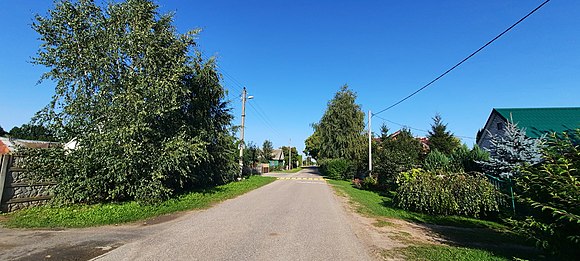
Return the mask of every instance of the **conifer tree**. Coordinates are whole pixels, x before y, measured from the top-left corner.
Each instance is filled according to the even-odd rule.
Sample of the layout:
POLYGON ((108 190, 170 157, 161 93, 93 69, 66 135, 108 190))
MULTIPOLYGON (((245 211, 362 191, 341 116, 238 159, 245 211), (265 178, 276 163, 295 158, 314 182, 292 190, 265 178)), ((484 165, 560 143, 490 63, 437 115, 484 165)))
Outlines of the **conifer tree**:
POLYGON ((441 116, 437 113, 433 119, 433 124, 431 125, 431 129, 428 133, 429 144, 430 150, 437 150, 442 153, 449 155, 457 148, 461 146, 460 142, 451 132, 447 131, 447 125, 443 123, 441 116))
POLYGON ((534 165, 540 162, 542 158, 542 152, 544 136, 538 139, 530 138, 526 136, 526 130, 523 128, 518 128, 517 125, 508 121, 506 125, 505 130, 502 135, 491 135, 490 157, 488 161, 483 161, 479 162, 486 173, 492 175, 503 178, 510 178, 519 176, 522 167, 534 165))

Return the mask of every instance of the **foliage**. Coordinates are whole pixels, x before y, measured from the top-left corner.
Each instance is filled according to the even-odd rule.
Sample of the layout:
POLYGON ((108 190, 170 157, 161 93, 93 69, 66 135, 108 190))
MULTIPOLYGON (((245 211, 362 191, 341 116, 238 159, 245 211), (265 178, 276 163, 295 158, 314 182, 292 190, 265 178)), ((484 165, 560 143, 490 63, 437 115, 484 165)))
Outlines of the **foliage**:
POLYGON ((465 144, 454 151, 451 156, 452 161, 454 161, 456 165, 460 166, 466 172, 471 172, 475 171, 478 172, 482 172, 483 170, 478 162, 486 161, 489 160, 490 154, 486 150, 481 149, 476 143, 470 151, 465 144))
POLYGON ((575 134, 552 135, 543 151, 544 161, 536 166, 527 166, 516 179, 516 190, 520 201, 534 210, 524 220, 514 221, 517 230, 536 242, 538 246, 554 253, 578 257, 580 253, 580 147, 576 142, 580 136, 580 129, 577 129, 575 134))
POLYGON ((37 121, 49 126, 62 141, 76 137, 80 145, 76 150, 60 153, 62 165, 56 170, 44 169, 59 182, 57 198, 66 203, 136 200, 143 202, 154 202, 163 200, 174 194, 197 187, 220 184, 234 179, 237 172, 236 150, 230 124, 232 117, 225 101, 225 94, 213 58, 204 62, 199 51, 190 56, 199 29, 183 34, 177 34, 171 15, 159 15, 155 4, 147 0, 130 0, 101 7, 89 0, 75 2, 57 1, 46 17, 38 16, 32 27, 40 34, 41 46, 34 63, 49 67, 42 79, 52 79, 56 83, 54 99, 37 116, 37 121))
POLYGON ((456 170, 452 160, 443 153, 435 149, 430 152, 426 157, 423 165, 424 169, 431 172, 440 173, 452 172, 456 170))
POLYGON ((0 136, 5 136, 7 133, 2 127, 1 125, 0 127, 0 136))
POLYGON ((530 138, 526 136, 526 130, 518 128, 517 125, 508 121, 503 134, 492 135, 491 140, 490 157, 488 161, 479 161, 486 173, 497 177, 508 178, 517 177, 522 167, 536 164, 541 161, 541 150, 543 146, 543 137, 538 139, 530 138))
POLYGON ((320 171, 323 175, 330 179, 343 180, 349 180, 353 178, 355 173, 354 167, 352 162, 346 159, 338 158, 340 159, 325 159, 319 161, 320 171))
POLYGON ((370 190, 375 189, 378 183, 376 179, 375 178, 371 176, 368 176, 364 178, 361 183, 361 189, 370 190))
POLYGON ((246 166, 254 166, 254 164, 259 162, 260 157, 261 153, 260 149, 254 143, 250 142, 244 147, 243 162, 245 167, 246 166))
POLYGON ((314 127, 320 138, 320 151, 317 157, 337 159, 340 158, 356 161, 361 158, 364 152, 364 114, 361 109, 355 102, 356 98, 356 94, 349 89, 345 84, 335 95, 333 99, 328 102, 327 108, 319 123, 314 127))
POLYGON ((470 217, 475 217, 486 216, 498 212, 499 208, 496 200, 495 189, 487 180, 483 175, 477 173, 467 174, 458 174, 436 175, 434 173, 415 170, 415 171, 400 174, 405 178, 399 179, 400 184, 395 199, 397 206, 408 210, 434 215, 460 215, 470 217))
POLYGON ((150 205, 144 205, 134 201, 119 203, 111 203, 88 205, 56 206, 50 206, 48 205, 30 208, 7 214, 3 225, 10 227, 41 228, 84 227, 123 223, 146 219, 170 213, 194 209, 202 209, 207 208, 218 202, 235 197, 275 181, 275 178, 269 177, 253 176, 240 182, 231 183, 207 189, 191 192, 169 200, 150 205))
POLYGON ((292 146, 290 150, 288 146, 282 146, 281 149, 283 150, 284 156, 284 161, 287 166, 291 155, 292 159, 292 168, 298 167, 297 163, 301 162, 301 157, 302 156, 298 155, 297 148, 292 146))
POLYGON ((484 220, 458 216, 437 216, 414 212, 402 209, 396 207, 391 194, 386 194, 379 191, 371 191, 358 189, 352 186, 350 181, 328 180, 334 189, 348 195, 351 200, 355 203, 357 211, 366 215, 377 216, 391 218, 396 218, 414 222, 465 227, 489 228, 499 230, 506 230, 505 226, 495 222, 484 220))
MULTIPOLYGON (((509 258, 514 257, 530 259, 536 255, 523 241, 519 236, 507 230, 505 225, 491 221, 457 216, 437 216, 418 213, 396 208, 393 203, 391 194, 382 192, 357 189, 347 181, 328 180, 328 183, 341 195, 346 195, 352 203, 357 212, 377 219, 379 224, 388 226, 389 218, 401 219, 413 222, 434 224, 443 226, 431 226, 441 237, 464 246, 469 244, 469 248, 446 247, 443 251, 426 249, 435 258, 442 254, 462 260, 461 258, 485 258, 485 255, 478 255, 476 249, 485 249, 491 253, 509 258)), ((431 258, 431 256, 421 253, 418 257, 410 259, 431 258)), ((413 244, 416 242, 408 241, 413 244)))
POLYGON ((255 168, 259 162, 261 156, 261 152, 259 148, 254 143, 250 142, 245 146, 244 145, 243 159, 243 163, 242 176, 246 177, 254 174, 258 174, 259 173, 255 168))
POLYGON ((267 140, 265 140, 262 145, 261 156, 262 163, 268 163, 272 158, 273 149, 273 145, 271 141, 267 140))
POLYGON ((444 154, 449 155, 457 148, 461 146, 460 141, 451 133, 447 129, 447 125, 443 124, 441 116, 438 114, 436 114, 433 119, 433 124, 431 125, 431 129, 428 133, 427 137, 429 141, 430 150, 437 150, 444 154))
POLYGON ((450 155, 446 155, 436 150, 432 150, 425 158, 423 165, 424 169, 428 171, 440 173, 453 172, 459 173, 476 171, 477 172, 481 172, 482 170, 480 166, 477 162, 489 160, 489 153, 481 149, 476 145, 470 150, 465 144, 456 148, 450 155))
POLYGON ((40 125, 28 124, 24 124, 19 127, 14 127, 10 130, 9 135, 10 137, 18 139, 34 140, 47 141, 56 141, 54 133, 44 126, 40 125))
POLYGON ((418 140, 412 136, 411 132, 407 129, 404 129, 392 135, 387 134, 388 129, 384 128, 381 134, 381 141, 373 144, 373 176, 377 178, 378 186, 384 188, 393 188, 395 184, 395 180, 398 174, 403 171, 406 171, 418 165, 422 156, 423 150, 422 146, 418 140))
POLYGON ((304 152, 305 154, 310 156, 316 160, 318 157, 320 150, 321 145, 320 136, 318 131, 316 131, 316 124, 313 124, 314 132, 314 133, 305 140, 305 148, 304 152))

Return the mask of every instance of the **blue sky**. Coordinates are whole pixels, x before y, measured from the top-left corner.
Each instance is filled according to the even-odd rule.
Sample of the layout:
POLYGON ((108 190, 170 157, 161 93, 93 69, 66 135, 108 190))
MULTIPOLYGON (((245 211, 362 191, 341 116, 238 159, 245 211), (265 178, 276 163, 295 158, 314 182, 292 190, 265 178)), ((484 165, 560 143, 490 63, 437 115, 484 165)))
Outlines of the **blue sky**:
MULTIPOLYGON (((357 101, 365 112, 382 110, 428 82, 502 31, 538 5, 543 0, 385 1, 329 1, 158 1, 161 13, 175 12, 175 24, 179 32, 202 27, 198 43, 205 56, 217 55, 220 68, 225 73, 224 84, 230 92, 231 105, 236 116, 235 124, 239 124, 240 101, 237 97, 242 86, 247 86, 249 94, 256 97, 247 105, 246 140, 260 144, 266 139, 271 139, 276 147, 291 143, 301 151, 304 146, 303 142, 312 132, 310 124, 320 119, 328 101, 343 84, 348 84, 358 95, 357 101)), ((580 106, 580 0, 552 1, 496 42, 444 78, 409 100, 378 116, 418 129, 429 129, 434 113, 440 113, 452 133, 473 138, 494 107, 537 107, 580 106)), ((30 28, 34 13, 44 14, 53 5, 48 1, 0 1, 0 91, 1 95, 0 124, 6 130, 28 122, 35 112, 48 103, 53 92, 53 83, 36 84, 45 68, 30 63, 38 48, 37 34, 30 28)), ((378 132, 382 120, 373 118, 373 130, 378 132)), ((399 129, 398 125, 386 123, 392 129, 399 129)), ((474 140, 465 138, 464 142, 471 145, 474 140)), ((425 136, 422 131, 412 131, 419 136, 425 136)))

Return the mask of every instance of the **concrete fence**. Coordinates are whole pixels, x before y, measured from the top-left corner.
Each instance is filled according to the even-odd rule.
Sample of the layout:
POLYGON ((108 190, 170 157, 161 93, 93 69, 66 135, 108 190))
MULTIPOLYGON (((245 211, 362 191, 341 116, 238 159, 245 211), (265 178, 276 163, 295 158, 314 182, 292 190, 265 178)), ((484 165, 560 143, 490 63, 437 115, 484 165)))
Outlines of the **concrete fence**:
POLYGON ((22 161, 22 157, 7 154, 1 155, 0 162, 0 212, 10 212, 30 206, 42 205, 52 198, 52 189, 56 186, 56 182, 41 182, 35 181, 33 177, 24 169, 18 167, 20 162, 22 161))

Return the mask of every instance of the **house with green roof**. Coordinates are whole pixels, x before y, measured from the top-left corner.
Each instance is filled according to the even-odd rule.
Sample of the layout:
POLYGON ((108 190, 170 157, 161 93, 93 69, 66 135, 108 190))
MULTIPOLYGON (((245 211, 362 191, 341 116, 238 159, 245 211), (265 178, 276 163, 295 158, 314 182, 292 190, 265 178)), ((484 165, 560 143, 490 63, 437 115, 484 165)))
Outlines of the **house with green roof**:
POLYGON ((556 132, 556 133, 569 132, 574 130, 580 127, 580 107, 556 107, 554 108, 494 108, 491 113, 480 135, 477 140, 477 145, 483 148, 490 148, 492 135, 502 135, 507 122, 515 123, 520 128, 525 128, 527 137, 538 138, 545 134, 556 132))

